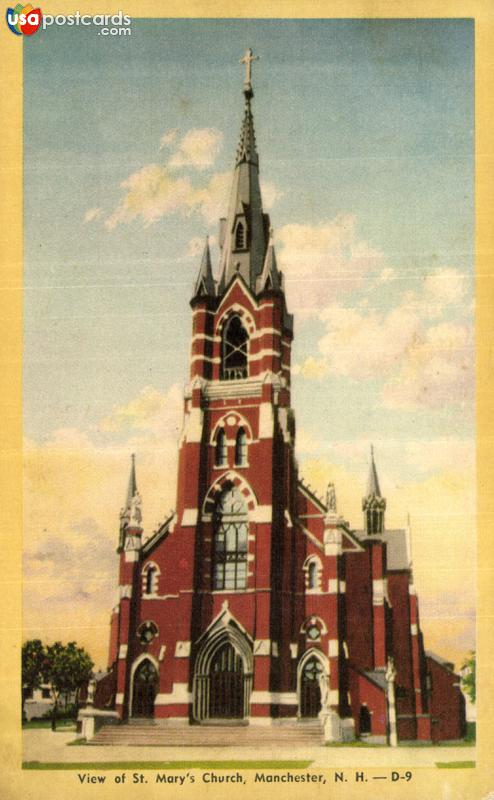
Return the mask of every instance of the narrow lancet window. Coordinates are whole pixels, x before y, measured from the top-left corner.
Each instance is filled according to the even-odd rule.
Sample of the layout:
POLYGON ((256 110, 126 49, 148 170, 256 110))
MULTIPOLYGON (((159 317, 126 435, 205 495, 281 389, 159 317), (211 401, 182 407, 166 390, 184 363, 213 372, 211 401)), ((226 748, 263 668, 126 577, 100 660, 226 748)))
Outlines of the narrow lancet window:
POLYGON ((245 432, 243 428, 240 428, 237 434, 236 440, 235 453, 235 462, 236 466, 247 466, 247 437, 245 432))
POLYGON ((308 568, 308 589, 314 589, 318 588, 318 566, 316 561, 310 561, 308 568))
POLYGON ((248 334, 244 327, 240 318, 238 315, 233 315, 228 321, 225 326, 223 334, 222 351, 222 379, 227 380, 245 379, 248 375, 248 334))
POLYGON ((235 233, 235 250, 244 250, 246 247, 246 232, 244 224, 240 221, 239 221, 236 228, 235 233))
POLYGON ((215 458, 215 462, 216 466, 226 466, 228 462, 227 451, 227 447, 225 431, 221 427, 217 434, 216 441, 215 458))

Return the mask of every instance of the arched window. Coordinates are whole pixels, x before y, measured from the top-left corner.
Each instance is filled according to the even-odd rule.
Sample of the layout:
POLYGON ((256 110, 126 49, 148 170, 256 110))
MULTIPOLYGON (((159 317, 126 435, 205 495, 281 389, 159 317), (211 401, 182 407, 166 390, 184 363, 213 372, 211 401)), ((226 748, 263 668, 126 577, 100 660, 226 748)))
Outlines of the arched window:
POLYGON ((244 223, 242 221, 238 221, 237 226, 235 232, 235 250, 244 250, 246 247, 246 231, 244 223))
POLYGON ((220 428, 217 434, 216 440, 215 461, 216 466, 226 466, 228 462, 227 451, 226 437, 224 429, 220 428))
POLYGON ((217 504, 215 514, 213 589, 217 590, 236 589, 246 588, 247 584, 248 519, 246 504, 242 495, 231 483, 222 491, 217 504))
POLYGON ((150 565, 147 570, 146 573, 145 594, 153 594, 155 590, 155 578, 157 571, 157 567, 150 565))
POLYGON ((144 595, 156 595, 158 592, 158 583, 160 571, 156 563, 148 562, 144 567, 142 571, 142 591, 144 595))
POLYGON ((307 558, 303 566, 305 577, 305 585, 306 589, 313 592, 321 590, 321 572, 322 566, 320 561, 317 556, 312 556, 307 558))
POLYGON ((240 318, 238 315, 233 315, 226 324, 223 331, 222 352, 222 379, 231 380, 246 378, 248 374, 248 334, 244 327, 240 318))
POLYGON ((318 588, 318 566, 316 561, 310 561, 308 568, 308 589, 314 589, 318 588))
POLYGON ((247 465, 247 437, 245 432, 243 428, 240 428, 237 433, 235 449, 235 466, 243 466, 247 465))

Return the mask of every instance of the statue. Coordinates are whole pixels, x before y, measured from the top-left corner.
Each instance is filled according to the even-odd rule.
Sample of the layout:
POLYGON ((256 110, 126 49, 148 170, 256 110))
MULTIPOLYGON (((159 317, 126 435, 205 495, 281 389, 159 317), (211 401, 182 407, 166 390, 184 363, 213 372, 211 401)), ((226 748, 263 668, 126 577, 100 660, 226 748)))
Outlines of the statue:
POLYGON ((136 492, 131 501, 130 508, 130 516, 129 525, 139 527, 142 521, 141 500, 139 493, 140 492, 136 492))
POLYGON ((94 706, 94 701, 96 686, 96 681, 93 676, 88 683, 87 698, 86 706, 94 706))
POLYGON ((324 672, 320 672, 318 679, 319 684, 321 699, 321 713, 325 713, 329 708, 329 678, 324 672))
POLYGON ((387 683, 391 683, 395 681, 397 673, 396 669, 394 665, 394 660, 392 657, 388 657, 386 671, 385 676, 387 683))
POLYGON ((327 487, 326 496, 326 504, 328 512, 337 513, 337 507, 335 487, 333 483, 329 483, 327 487))

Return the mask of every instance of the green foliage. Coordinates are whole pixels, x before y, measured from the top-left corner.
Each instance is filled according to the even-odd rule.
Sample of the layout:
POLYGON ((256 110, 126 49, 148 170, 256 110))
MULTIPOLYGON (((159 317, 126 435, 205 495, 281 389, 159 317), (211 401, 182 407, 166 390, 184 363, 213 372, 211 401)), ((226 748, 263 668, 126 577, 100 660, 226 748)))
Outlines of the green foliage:
POLYGON ((464 691, 470 699, 473 704, 476 700, 476 655, 475 651, 471 651, 462 664, 460 672, 461 676, 461 684, 464 691))
POLYGON ((25 691, 30 691, 44 683, 49 684, 54 703, 51 713, 53 731, 55 727, 60 696, 76 693, 76 706, 80 689, 85 686, 91 677, 92 669, 94 665, 88 653, 74 642, 64 645, 60 642, 56 642, 52 645, 44 646, 40 640, 29 640, 22 647, 22 669, 23 687, 25 691))
POLYGON ((75 692, 88 682, 94 665, 90 657, 83 648, 78 648, 75 642, 70 642, 66 645, 56 642, 46 648, 46 658, 43 670, 43 675, 45 682, 50 684, 54 698, 57 702, 61 694, 75 692))
POLYGON ((22 650, 22 684, 27 693, 31 692, 34 689, 39 688, 43 680, 42 673, 45 657, 45 650, 41 640, 35 639, 26 641, 23 645, 22 650))

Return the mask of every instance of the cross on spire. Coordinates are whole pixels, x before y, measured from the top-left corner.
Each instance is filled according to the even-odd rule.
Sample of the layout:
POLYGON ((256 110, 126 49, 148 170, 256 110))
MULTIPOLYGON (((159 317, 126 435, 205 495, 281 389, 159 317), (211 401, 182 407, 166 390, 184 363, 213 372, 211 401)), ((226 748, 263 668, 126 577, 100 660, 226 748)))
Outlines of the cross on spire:
POLYGON ((254 56, 251 48, 248 48, 244 56, 240 59, 239 63, 244 63, 246 68, 246 72, 244 84, 250 88, 251 82, 251 72, 252 68, 251 66, 253 61, 259 60, 260 56, 254 56))

